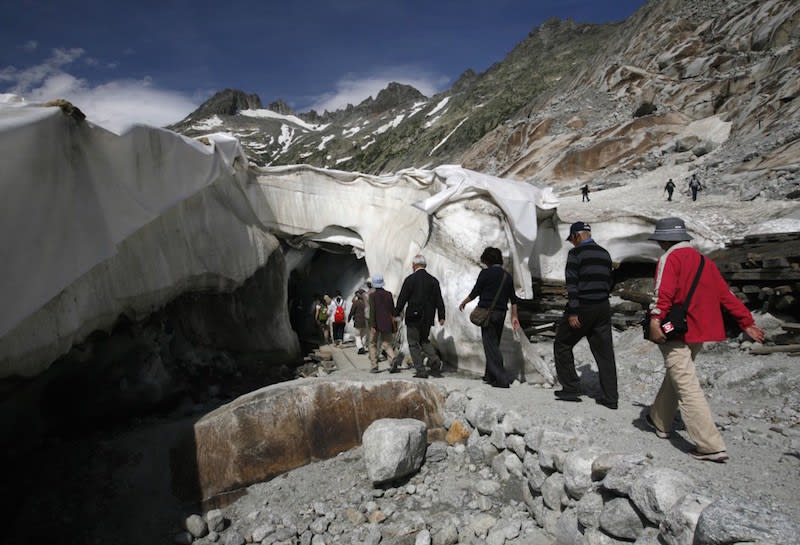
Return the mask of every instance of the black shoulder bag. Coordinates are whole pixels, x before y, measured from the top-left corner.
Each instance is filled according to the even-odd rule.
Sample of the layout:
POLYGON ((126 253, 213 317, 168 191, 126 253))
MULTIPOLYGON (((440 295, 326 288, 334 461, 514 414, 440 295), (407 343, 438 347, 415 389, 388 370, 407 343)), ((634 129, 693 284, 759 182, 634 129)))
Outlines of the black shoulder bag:
POLYGON ((500 284, 489 308, 477 307, 471 312, 469 317, 471 322, 475 325, 482 327, 488 326, 490 315, 493 310, 501 292, 506 279, 506 273, 504 270, 500 284))
MULTIPOLYGON (((688 324, 686 318, 690 302, 699 280, 704 267, 704 256, 701 255, 701 259, 699 267, 689 291, 684 302, 673 305, 665 317, 661 324, 661 328, 668 340, 684 335, 688 330, 688 324)), ((643 337, 649 341, 649 335, 650 313, 648 309, 642 322, 643 332, 643 337)))

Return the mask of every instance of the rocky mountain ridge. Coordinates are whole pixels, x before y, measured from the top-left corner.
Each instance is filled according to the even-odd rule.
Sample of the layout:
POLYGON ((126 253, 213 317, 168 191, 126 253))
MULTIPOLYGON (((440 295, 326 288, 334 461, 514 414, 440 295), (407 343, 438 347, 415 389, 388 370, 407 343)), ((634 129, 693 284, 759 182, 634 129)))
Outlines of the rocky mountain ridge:
POLYGON ((772 0, 765 2, 673 0, 649 3, 622 24, 587 25, 553 19, 537 27, 501 61, 480 74, 467 69, 451 88, 430 98, 399 84, 393 83, 377 97, 336 112, 293 114, 279 109, 202 118, 196 113, 172 128, 192 137, 219 130, 236 134, 256 165, 304 164, 370 173, 386 173, 408 167, 426 167, 455 162, 477 171, 549 185, 569 194, 588 181, 597 189, 617 186, 644 173, 681 165, 701 173, 711 192, 730 193, 745 201, 759 196, 782 200, 800 188, 797 172, 800 77, 800 6, 789 0, 772 0))

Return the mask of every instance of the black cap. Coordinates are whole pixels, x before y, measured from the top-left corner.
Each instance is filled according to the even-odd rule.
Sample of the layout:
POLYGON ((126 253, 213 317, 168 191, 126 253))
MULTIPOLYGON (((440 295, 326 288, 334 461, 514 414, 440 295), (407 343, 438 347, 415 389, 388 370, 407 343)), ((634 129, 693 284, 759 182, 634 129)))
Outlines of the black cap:
POLYGON ((572 236, 576 233, 583 231, 591 232, 591 228, 589 224, 583 221, 579 221, 572 224, 570 228, 569 234, 566 240, 569 241, 572 236))

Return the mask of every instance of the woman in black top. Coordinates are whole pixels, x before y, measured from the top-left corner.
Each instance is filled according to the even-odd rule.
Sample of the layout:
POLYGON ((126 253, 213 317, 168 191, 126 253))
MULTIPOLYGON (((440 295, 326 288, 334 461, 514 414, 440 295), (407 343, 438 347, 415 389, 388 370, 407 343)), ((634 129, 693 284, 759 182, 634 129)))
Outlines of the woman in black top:
POLYGON ((495 303, 489 318, 489 322, 485 327, 481 327, 482 342, 486 359, 486 367, 484 375, 484 380, 493 386, 507 388, 512 380, 507 374, 503 362, 503 357, 499 347, 506 315, 508 302, 511 301, 512 326, 516 331, 520 326, 517 313, 517 298, 514 291, 513 276, 502 268, 503 258, 499 248, 487 247, 483 252, 480 258, 481 263, 486 266, 481 271, 471 292, 459 305, 459 310, 463 312, 464 306, 477 297, 479 297, 478 307, 489 308, 494 300, 495 303))

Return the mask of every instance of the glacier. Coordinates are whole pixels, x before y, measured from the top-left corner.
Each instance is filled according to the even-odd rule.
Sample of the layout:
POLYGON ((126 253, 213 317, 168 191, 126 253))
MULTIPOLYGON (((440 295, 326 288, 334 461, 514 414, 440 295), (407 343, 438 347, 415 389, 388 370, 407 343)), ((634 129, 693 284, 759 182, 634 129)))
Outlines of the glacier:
MULTIPOLYGON (((321 252, 351 256, 349 265, 338 271, 341 261, 327 261, 294 297, 310 298, 312 289, 331 291, 338 287, 347 298, 372 274, 383 273, 389 290, 397 293, 416 253, 426 254, 431 273, 441 280, 448 312, 446 325, 434 327, 433 338, 445 360, 463 370, 482 373, 483 357, 478 330, 457 309, 457 303, 470 290, 479 271, 478 258, 485 245, 501 247, 514 274, 518 295, 531 298, 531 270, 541 270, 540 263, 529 263, 542 228, 557 239, 556 199, 550 189, 476 173, 457 166, 406 170, 384 177, 303 166, 254 168, 249 164, 236 138, 217 133, 196 141, 167 130, 139 125, 118 136, 87 121, 77 121, 56 108, 28 104, 0 107, 0 148, 4 165, 0 193, 4 267, 0 275, 0 294, 7 305, 0 318, 0 377, 37 375, 95 331, 110 331, 121 316, 138 321, 185 293, 231 293, 265 266, 272 270, 269 298, 275 314, 251 349, 280 352, 288 358, 300 358, 300 343, 290 321, 286 287, 292 274, 321 252)), ((520 349, 508 349, 511 367, 523 365, 520 349)))

